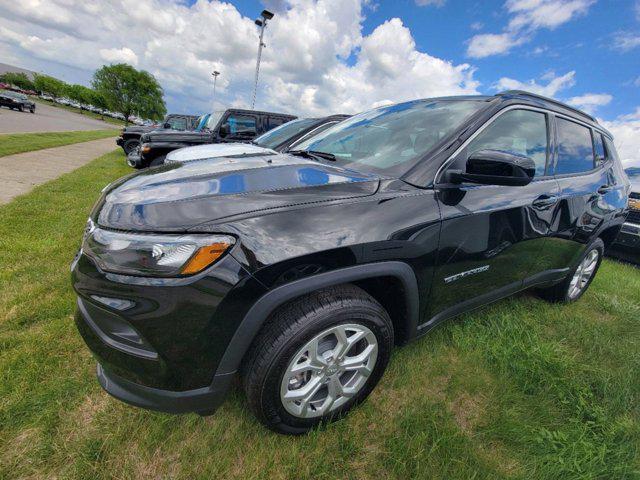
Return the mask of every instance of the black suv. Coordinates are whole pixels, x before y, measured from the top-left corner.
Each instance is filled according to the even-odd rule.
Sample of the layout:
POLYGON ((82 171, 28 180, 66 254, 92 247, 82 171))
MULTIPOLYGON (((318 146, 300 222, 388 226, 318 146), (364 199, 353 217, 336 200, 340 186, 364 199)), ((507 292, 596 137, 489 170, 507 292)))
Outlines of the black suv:
POLYGON ((169 114, 162 121, 161 126, 149 125, 143 126, 133 125, 122 129, 120 135, 116 140, 117 145, 120 146, 127 155, 140 147, 140 139, 143 134, 159 129, 178 130, 178 131, 193 130, 197 127, 199 117, 197 115, 169 114))
POLYGON ((16 109, 22 112, 29 109, 30 113, 35 113, 36 108, 36 104, 32 101, 24 94, 7 90, 0 90, 0 106, 4 106, 12 109, 16 109))
POLYGON ((626 218, 629 183, 616 154, 611 135, 590 116, 558 102, 524 92, 512 91, 491 96, 437 98, 389 105, 351 117, 300 144, 290 153, 166 165, 118 180, 106 188, 90 215, 81 248, 72 266, 72 284, 78 295, 77 327, 98 360, 98 381, 108 393, 133 405, 169 412, 212 413, 223 399, 235 377, 239 376, 251 409, 266 426, 282 433, 304 433, 318 423, 338 418, 367 397, 386 369, 392 348, 423 335, 445 319, 531 287, 551 302, 573 302, 582 296, 596 274, 605 248, 614 240, 626 218))
POLYGON ((144 134, 141 138, 140 156, 128 156, 127 161, 133 168, 145 168, 151 166, 161 165, 168 153, 174 150, 190 146, 213 143, 240 142, 249 142, 257 136, 296 118, 295 116, 277 113, 238 109, 229 109, 211 113, 204 126, 196 131, 183 132, 165 131, 157 131, 144 134))

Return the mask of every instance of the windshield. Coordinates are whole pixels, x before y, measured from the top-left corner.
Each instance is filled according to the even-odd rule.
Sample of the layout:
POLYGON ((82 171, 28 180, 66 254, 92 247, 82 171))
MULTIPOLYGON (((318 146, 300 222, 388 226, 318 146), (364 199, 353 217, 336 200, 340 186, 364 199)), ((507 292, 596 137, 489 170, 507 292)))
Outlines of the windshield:
POLYGON ((262 147, 269 148, 274 148, 290 138, 298 134, 318 122, 316 119, 298 119, 286 123, 275 128, 258 137, 254 141, 254 143, 262 147))
POLYGON ((209 130, 211 131, 215 130, 216 127, 223 115, 224 115, 225 111, 224 110, 222 111, 212 112, 209 117, 204 128, 209 130))
POLYGON ((463 100, 420 100, 382 107, 354 116, 299 144, 296 149, 322 152, 334 155, 339 165, 357 170, 397 176, 406 172, 426 153, 441 140, 450 134, 463 123, 466 119, 485 105, 482 101, 465 99, 463 100))

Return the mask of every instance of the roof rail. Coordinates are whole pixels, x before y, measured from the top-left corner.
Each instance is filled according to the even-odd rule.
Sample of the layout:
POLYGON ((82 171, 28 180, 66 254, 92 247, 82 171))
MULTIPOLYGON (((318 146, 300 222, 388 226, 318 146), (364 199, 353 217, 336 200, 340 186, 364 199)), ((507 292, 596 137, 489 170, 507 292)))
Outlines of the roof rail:
POLYGON ((554 99, 537 94, 529 92, 522 90, 510 90, 498 93, 496 96, 514 95, 519 95, 531 97, 545 101, 554 104, 583 116, 594 122, 598 122, 595 118, 589 114, 576 108, 554 99))

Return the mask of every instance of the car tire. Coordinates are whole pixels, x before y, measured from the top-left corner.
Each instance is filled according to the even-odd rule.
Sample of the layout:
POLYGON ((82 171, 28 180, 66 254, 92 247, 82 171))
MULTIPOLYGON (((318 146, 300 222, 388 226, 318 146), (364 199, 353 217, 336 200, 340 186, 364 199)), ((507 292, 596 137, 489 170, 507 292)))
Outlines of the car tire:
POLYGON ((20 112, 24 112, 24 108, 21 104, 19 107, 18 105, 18 109, 20 112))
POLYGON ((126 155, 130 153, 136 148, 140 146, 140 141, 137 139, 129 139, 125 141, 123 145, 123 149, 126 155))
POLYGON ((35 107, 31 107, 30 109, 30 113, 33 114, 35 113, 35 107))
POLYGON ((570 303, 578 300, 586 291, 595 277, 603 258, 604 250, 604 243, 599 237, 585 249, 575 266, 563 281, 551 287, 537 289, 537 292, 540 297, 550 302, 559 303, 570 303))
POLYGON ((366 398, 376 385, 386 369, 394 342, 393 325, 386 310, 371 296, 355 285, 344 285, 323 289, 292 301, 279 308, 268 320, 247 354, 241 370, 242 382, 249 406, 261 423, 270 429, 283 434, 302 435, 318 425, 337 420, 366 398), (288 395, 299 395, 307 390, 314 391, 298 404, 296 400, 287 400, 288 395), (292 373, 293 368, 302 369, 300 373, 292 373), (310 352, 315 350, 317 354, 312 356, 310 352))

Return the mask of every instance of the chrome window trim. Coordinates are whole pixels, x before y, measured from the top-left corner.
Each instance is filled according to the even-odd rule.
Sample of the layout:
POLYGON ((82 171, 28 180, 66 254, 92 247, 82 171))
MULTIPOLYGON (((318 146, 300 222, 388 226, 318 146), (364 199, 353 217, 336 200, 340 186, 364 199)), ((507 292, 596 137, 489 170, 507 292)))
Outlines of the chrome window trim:
MULTIPOLYGON (((552 110, 528 105, 519 105, 517 104, 508 106, 497 112, 479 128, 445 160, 435 173, 433 185, 437 185, 440 181, 440 177, 443 172, 464 148, 498 118, 505 113, 514 110, 529 110, 565 119, 581 125, 591 130, 595 130, 608 137, 605 131, 599 128, 592 126, 587 123, 566 115, 556 112, 552 110)), ((549 157, 546 161, 556 160, 550 157, 555 157, 555 151, 549 151, 549 157)), ((549 136, 551 133, 551 125, 547 124, 549 136)), ((555 148, 555 141, 548 145, 549 148, 552 144, 555 148)), ((591 172, 598 169, 600 167, 595 167, 591 172)), ((555 175, 547 175, 544 177, 552 177, 555 175)), ((553 139, 549 138, 550 142, 553 139)))

